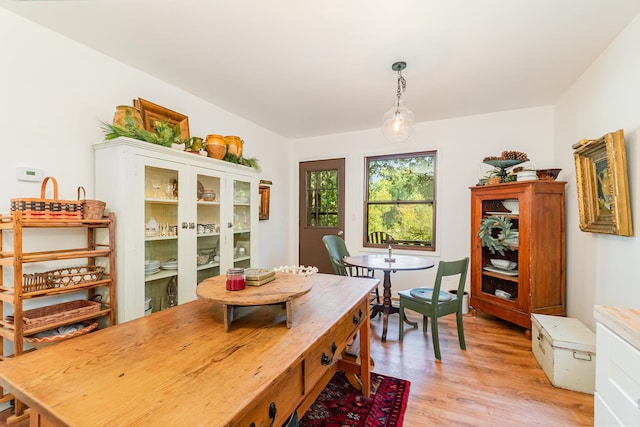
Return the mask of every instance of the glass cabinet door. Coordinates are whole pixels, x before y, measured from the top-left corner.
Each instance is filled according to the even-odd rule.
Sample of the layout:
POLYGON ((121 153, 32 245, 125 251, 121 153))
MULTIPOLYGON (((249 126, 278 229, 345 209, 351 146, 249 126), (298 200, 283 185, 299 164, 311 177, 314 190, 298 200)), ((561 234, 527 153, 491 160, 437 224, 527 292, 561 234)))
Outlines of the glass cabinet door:
POLYGON ((493 296, 503 302, 507 301, 518 304, 519 296, 519 232, 518 228, 519 222, 519 201, 516 197, 512 199, 486 199, 482 201, 482 219, 481 226, 486 233, 486 237, 482 238, 488 246, 482 248, 482 270, 481 292, 493 296))
POLYGON ((177 305, 178 301, 178 239, 179 233, 184 232, 179 226, 179 198, 178 187, 179 171, 175 169, 144 165, 144 222, 145 256, 144 260, 145 282, 145 315, 177 305))
POLYGON ((233 264, 234 268, 251 268, 251 253, 252 249, 251 244, 252 210, 251 200, 252 190, 250 182, 239 179, 233 179, 233 264))
POLYGON ((196 228, 197 243, 196 256, 194 260, 197 273, 197 283, 199 283, 207 278, 220 275, 221 247, 221 213, 220 209, 221 197, 223 187, 220 176, 211 176, 210 174, 198 173, 197 177, 196 200, 196 217, 197 221, 196 228))

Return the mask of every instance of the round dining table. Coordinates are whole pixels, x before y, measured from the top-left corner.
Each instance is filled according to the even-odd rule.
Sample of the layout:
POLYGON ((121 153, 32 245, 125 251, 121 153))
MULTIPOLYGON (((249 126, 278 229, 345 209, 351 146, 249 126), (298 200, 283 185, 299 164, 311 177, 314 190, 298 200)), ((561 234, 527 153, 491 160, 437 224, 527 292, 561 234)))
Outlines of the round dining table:
POLYGON ((435 265, 431 259, 421 256, 393 254, 391 258, 385 254, 370 254, 344 257, 343 261, 349 265, 374 270, 380 270, 384 272, 383 289, 384 287, 382 304, 377 304, 372 307, 371 317, 375 317, 378 313, 382 313, 383 317, 383 325, 382 342, 386 342, 386 338, 388 326, 388 315, 400 312, 398 307, 393 306, 391 302, 391 273, 396 271, 429 269, 435 265))

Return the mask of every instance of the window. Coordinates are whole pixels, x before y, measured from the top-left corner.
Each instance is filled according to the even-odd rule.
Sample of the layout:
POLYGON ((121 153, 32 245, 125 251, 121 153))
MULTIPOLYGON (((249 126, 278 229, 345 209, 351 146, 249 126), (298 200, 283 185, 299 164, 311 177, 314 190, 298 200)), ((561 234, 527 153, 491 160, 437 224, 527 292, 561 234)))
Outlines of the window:
POLYGON ((364 204, 365 223, 363 243, 365 247, 385 247, 389 245, 398 248, 435 251, 435 212, 436 198, 435 191, 436 151, 423 152, 369 157, 365 158, 365 178, 366 192, 364 204))
POLYGON ((307 226, 324 227, 337 227, 339 218, 338 215, 338 170, 308 171, 307 178, 306 200, 307 202, 307 226))

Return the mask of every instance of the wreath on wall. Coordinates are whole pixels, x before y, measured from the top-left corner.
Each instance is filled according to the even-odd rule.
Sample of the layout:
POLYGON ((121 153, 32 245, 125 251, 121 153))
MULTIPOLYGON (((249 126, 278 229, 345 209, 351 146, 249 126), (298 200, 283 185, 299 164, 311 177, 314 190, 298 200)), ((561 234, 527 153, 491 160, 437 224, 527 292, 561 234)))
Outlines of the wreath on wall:
POLYGON ((511 230, 512 224, 510 220, 504 216, 493 215, 482 219, 478 233, 482 247, 487 247, 493 255, 497 252, 504 256, 505 250, 514 250, 508 242, 515 238, 515 233, 511 230), (498 235, 494 237, 493 230, 499 230, 498 235))

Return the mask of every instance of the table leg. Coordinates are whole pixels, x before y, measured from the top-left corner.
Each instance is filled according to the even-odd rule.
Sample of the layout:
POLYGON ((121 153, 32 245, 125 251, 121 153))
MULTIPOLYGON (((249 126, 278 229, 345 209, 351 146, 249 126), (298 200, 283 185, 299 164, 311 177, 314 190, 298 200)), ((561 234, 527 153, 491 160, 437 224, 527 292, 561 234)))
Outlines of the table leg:
POLYGON ((292 324, 292 300, 290 299, 286 301, 286 324, 287 328, 291 328, 292 324))
POLYGON ((234 314, 234 310, 235 306, 231 305, 223 304, 223 312, 225 331, 229 333, 230 327, 231 322, 232 324, 234 314))
POLYGON ((383 298, 383 303, 380 305, 375 305, 372 310, 371 317, 375 317, 376 314, 382 312, 383 314, 383 325, 382 342, 386 342, 386 338, 388 326, 388 318, 389 314, 399 313, 399 308, 392 306, 391 299, 391 283, 390 278, 391 270, 385 270, 384 272, 383 289, 384 287, 383 298))
POLYGON ((410 325, 414 328, 416 328, 418 327, 418 323, 417 322, 413 322, 407 319, 409 318, 406 317, 406 313, 402 312, 404 313, 401 313, 402 318, 401 321, 410 325))

